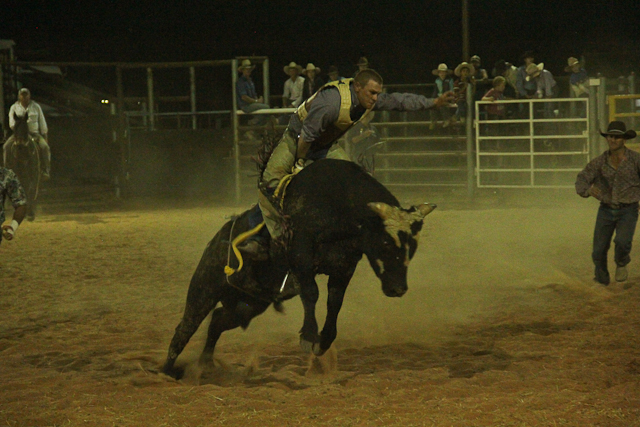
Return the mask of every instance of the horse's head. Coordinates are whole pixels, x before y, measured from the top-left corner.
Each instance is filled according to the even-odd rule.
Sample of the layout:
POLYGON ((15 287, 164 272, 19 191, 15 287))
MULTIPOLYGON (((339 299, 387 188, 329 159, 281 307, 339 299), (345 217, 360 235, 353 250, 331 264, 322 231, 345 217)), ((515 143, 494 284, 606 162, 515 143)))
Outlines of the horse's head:
POLYGON ((373 202, 368 204, 369 208, 377 214, 382 221, 376 221, 377 226, 367 230, 364 235, 364 251, 375 273, 382 282, 382 288, 385 295, 392 297, 401 297, 407 290, 407 268, 416 251, 424 217, 437 207, 432 204, 424 204, 405 209, 388 205, 384 203, 373 202))
POLYGON ((17 144, 22 145, 26 145, 30 138, 28 124, 28 112, 25 112, 24 116, 20 117, 14 111, 14 119, 15 123, 14 132, 15 139, 17 144))

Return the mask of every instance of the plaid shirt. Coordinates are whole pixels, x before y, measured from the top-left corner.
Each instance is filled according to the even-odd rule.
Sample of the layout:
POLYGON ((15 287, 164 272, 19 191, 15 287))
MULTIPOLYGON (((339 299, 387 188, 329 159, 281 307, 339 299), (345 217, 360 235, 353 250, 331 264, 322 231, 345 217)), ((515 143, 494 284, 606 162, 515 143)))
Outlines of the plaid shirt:
POLYGON ((27 201, 25 192, 17 177, 13 171, 4 167, 0 167, 0 225, 5 221, 5 217, 4 206, 7 195, 10 199, 14 208, 25 205, 27 201))
POLYGON ((593 184, 601 193, 600 201, 606 204, 615 206, 621 204, 625 204, 634 203, 640 201, 640 153, 625 148, 624 158, 616 169, 609 163, 609 152, 608 150, 588 163, 584 170, 578 174, 575 185, 576 191, 581 197, 589 197, 589 190, 593 184))

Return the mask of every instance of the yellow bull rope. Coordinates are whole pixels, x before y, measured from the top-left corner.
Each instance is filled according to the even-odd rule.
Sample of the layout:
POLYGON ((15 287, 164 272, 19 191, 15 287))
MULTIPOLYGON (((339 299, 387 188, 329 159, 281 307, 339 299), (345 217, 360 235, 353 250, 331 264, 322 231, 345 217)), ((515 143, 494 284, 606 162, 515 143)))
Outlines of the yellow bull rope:
POLYGON ((237 269, 230 267, 230 250, 229 253, 227 264, 224 268, 224 271, 227 277, 242 269, 243 265, 243 259, 241 253, 237 247, 238 244, 244 241, 250 237, 258 233, 265 225, 264 221, 252 229, 247 231, 240 234, 234 238, 230 245, 237 259, 238 259, 239 265, 237 269))

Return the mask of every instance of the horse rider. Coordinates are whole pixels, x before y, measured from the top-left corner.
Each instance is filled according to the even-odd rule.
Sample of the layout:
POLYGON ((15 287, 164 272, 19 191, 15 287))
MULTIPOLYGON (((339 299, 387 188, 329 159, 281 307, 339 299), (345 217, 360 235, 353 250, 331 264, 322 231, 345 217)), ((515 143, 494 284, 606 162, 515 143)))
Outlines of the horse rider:
MULTIPOLYGON (((336 142, 349 129, 374 110, 416 111, 449 105, 454 100, 453 92, 447 92, 435 99, 416 94, 404 93, 382 93, 383 78, 371 68, 359 72, 356 77, 329 82, 297 108, 291 117, 288 126, 265 166, 261 179, 260 186, 268 194, 273 194, 282 178, 303 168, 308 161, 313 161, 323 158, 350 160, 348 155, 336 142)), ((263 220, 270 235, 274 239, 280 237, 282 233, 277 212, 261 190, 259 196, 259 209, 254 207, 249 218, 249 225, 255 229, 263 220)), ((264 255, 267 249, 268 237, 263 226, 261 232, 246 240, 240 248, 245 252, 257 255, 264 255)))
POLYGON ((3 236, 8 240, 12 240, 19 226, 25 217, 27 212, 26 202, 27 203, 25 192, 17 177, 13 171, 4 167, 0 167, 0 224, 3 224, 5 220, 5 214, 4 210, 5 200, 8 196, 14 208, 14 211, 11 224, 2 225, 2 232, 0 235, 0 244, 3 236))
MULTIPOLYGON (((42 179, 46 181, 50 178, 50 161, 51 157, 48 142, 48 127, 42 109, 39 104, 31 100, 31 95, 29 89, 25 88, 21 88, 19 92, 19 98, 11 107, 9 113, 9 124, 11 129, 15 130, 15 123, 14 114, 22 118, 26 114, 28 114, 28 122, 29 132, 39 146, 41 157, 41 161, 42 179)), ((11 148, 15 141, 15 134, 8 138, 4 145, 3 157, 5 166, 8 164, 7 161, 11 148)))

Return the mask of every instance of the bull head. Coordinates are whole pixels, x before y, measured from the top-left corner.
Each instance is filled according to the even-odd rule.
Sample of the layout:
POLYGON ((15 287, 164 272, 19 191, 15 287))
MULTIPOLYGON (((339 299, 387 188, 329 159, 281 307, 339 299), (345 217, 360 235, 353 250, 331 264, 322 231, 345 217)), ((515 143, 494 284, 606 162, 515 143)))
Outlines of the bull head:
POLYGON ((416 250, 424 217, 435 209, 436 205, 427 203, 404 209, 379 202, 368 203, 368 207, 382 219, 384 229, 371 234, 371 238, 376 240, 365 242, 365 252, 376 275, 381 279, 384 293, 388 296, 402 296, 407 290, 406 274, 408 265, 416 250))

